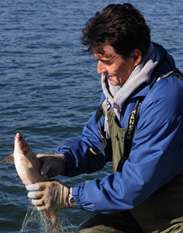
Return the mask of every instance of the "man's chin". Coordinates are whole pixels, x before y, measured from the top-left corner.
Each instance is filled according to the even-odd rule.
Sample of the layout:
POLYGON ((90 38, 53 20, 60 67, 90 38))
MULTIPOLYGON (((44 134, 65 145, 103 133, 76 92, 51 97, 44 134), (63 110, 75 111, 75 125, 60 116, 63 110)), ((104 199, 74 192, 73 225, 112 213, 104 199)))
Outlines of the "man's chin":
POLYGON ((109 79, 109 83, 114 86, 115 86, 119 85, 119 83, 115 81, 109 79))

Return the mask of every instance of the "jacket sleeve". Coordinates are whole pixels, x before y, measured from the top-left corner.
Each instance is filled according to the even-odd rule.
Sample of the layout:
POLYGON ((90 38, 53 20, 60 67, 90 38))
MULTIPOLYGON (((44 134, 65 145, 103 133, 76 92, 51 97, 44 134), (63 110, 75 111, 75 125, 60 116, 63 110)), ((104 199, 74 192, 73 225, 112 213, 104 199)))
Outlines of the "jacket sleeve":
POLYGON ((121 172, 116 172, 101 179, 96 179, 91 181, 87 181, 82 184, 73 187, 73 193, 77 206, 86 210, 104 213, 110 213, 122 210, 131 209, 140 204, 157 190, 183 170, 183 86, 183 82, 175 77, 171 77, 160 81, 157 85, 155 84, 151 93, 147 96, 142 105, 140 111, 140 116, 133 141, 133 144, 129 159, 125 163, 121 172))
MULTIPOLYGON (((108 146, 107 147, 102 154, 98 155, 94 155, 90 150, 90 148, 94 149, 97 153, 102 147, 102 142, 98 132, 96 128, 96 111, 86 124, 81 135, 81 137, 74 140, 63 145, 58 146, 56 150, 57 155, 58 154, 64 154, 66 161, 66 168, 65 175, 70 176, 74 176, 80 174, 86 173, 90 173, 100 169, 104 167, 106 163, 107 162, 111 160, 111 153, 110 142, 108 142, 108 146)), ((103 130, 103 115, 98 122, 98 126, 101 131, 105 137, 105 134, 103 130)), ((102 103, 104 96, 104 95, 103 94, 101 101, 102 103)))

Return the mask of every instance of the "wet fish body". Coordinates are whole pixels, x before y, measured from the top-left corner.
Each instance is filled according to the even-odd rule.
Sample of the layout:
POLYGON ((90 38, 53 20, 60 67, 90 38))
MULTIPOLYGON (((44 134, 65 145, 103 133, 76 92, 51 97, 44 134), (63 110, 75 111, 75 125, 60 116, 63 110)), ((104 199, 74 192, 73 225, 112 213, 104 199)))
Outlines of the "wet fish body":
MULTIPOLYGON (((5 163, 14 161, 16 170, 20 178, 25 185, 34 184, 34 183, 48 181, 48 178, 45 174, 44 176, 40 174, 40 168, 41 164, 29 145, 19 133, 18 132, 15 136, 14 149, 14 153, 3 160, 4 164, 5 163)), ((56 209, 50 209, 45 211, 45 214, 47 218, 51 221, 52 225, 49 231, 47 232, 52 232, 56 233, 59 232, 58 221, 58 210, 56 209)))

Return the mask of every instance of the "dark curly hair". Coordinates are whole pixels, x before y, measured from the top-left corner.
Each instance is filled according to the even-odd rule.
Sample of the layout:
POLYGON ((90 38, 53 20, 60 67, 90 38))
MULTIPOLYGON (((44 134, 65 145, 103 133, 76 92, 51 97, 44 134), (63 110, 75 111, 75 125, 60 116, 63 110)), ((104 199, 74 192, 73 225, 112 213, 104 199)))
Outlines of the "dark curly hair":
POLYGON ((82 30, 82 34, 81 43, 88 48, 85 50, 88 51, 92 54, 96 52, 97 53, 103 53, 102 47, 106 42, 113 47, 116 53, 120 54, 124 59, 128 58, 131 52, 135 49, 139 49, 144 57, 150 45, 150 30, 146 23, 144 18, 140 12, 129 3, 123 4, 111 4, 105 8, 101 12, 97 12, 92 18, 88 20, 85 26, 82 30))

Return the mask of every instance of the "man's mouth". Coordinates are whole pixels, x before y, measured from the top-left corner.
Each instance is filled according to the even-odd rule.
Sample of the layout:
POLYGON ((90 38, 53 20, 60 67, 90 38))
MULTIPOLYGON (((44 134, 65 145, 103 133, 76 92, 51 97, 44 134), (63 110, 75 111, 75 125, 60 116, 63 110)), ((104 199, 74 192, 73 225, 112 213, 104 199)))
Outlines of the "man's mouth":
POLYGON ((105 74, 106 78, 110 80, 113 76, 112 74, 106 73, 105 74))

